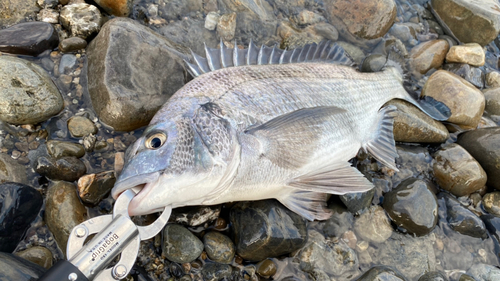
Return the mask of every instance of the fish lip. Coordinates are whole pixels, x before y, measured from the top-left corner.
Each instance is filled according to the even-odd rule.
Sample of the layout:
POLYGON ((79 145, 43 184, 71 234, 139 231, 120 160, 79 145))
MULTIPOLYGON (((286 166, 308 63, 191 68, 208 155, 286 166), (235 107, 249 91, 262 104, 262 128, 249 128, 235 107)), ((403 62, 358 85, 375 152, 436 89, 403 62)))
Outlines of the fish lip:
POLYGON ((115 183, 114 187, 112 188, 111 195, 115 199, 123 192, 129 189, 133 189, 137 194, 134 198, 146 188, 140 187, 138 186, 142 185, 146 185, 156 182, 160 176, 160 172, 156 171, 157 172, 146 173, 148 174, 142 174, 122 179, 115 183))

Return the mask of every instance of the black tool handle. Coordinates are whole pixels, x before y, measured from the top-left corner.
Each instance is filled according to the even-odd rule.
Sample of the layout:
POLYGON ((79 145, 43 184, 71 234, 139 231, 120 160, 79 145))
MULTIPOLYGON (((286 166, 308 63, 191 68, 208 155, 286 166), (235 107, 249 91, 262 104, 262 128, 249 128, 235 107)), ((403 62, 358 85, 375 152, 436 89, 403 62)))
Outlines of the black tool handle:
POLYGON ((45 273, 42 277, 37 280, 40 281, 90 281, 79 269, 67 260, 61 260, 57 263, 47 271, 45 273))

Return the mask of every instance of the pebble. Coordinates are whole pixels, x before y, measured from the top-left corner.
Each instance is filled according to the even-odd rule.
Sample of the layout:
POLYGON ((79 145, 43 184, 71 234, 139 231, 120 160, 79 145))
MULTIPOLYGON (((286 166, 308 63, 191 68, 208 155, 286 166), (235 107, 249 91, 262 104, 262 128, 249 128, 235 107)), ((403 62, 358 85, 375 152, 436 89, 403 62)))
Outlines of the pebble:
POLYGON ((187 229, 181 225, 173 224, 168 224, 163 230, 163 235, 162 252, 165 257, 169 260, 174 262, 181 263, 191 262, 198 258, 202 252, 204 248, 203 242, 193 234, 187 229))
MULTIPOLYGON (((389 34, 402 41, 403 42, 415 42, 416 38, 416 33, 414 29, 410 26, 404 23, 394 23, 390 29, 389 34)), ((409 45, 415 45, 413 44, 409 43, 411 44, 409 45)))
POLYGON ((328 23, 324 22, 321 22, 317 23, 312 26, 314 33, 321 37, 325 40, 329 40, 333 42, 338 40, 338 32, 336 28, 332 25, 328 23))
POLYGON ((430 189, 428 185, 425 181, 413 178, 411 178, 404 181, 391 191, 385 194, 383 206, 390 218, 396 225, 405 229, 408 233, 420 236, 426 235, 431 232, 437 223, 438 208, 437 199, 430 189))
POLYGON ((59 50, 64 53, 67 53, 77 51, 83 49, 85 49, 87 45, 87 41, 81 38, 77 37, 72 37, 62 40, 59 44, 59 50))
POLYGON ((12 280, 21 281, 26 281, 37 280, 44 274, 46 270, 42 267, 34 263, 22 258, 9 253, 0 252, 0 280, 4 280, 8 281, 12 280))
POLYGON ((463 133, 458 136, 457 143, 463 147, 476 159, 487 174, 487 185, 500 191, 500 128, 496 127, 491 128, 483 128, 463 133))
POLYGON ((492 72, 488 72, 485 76, 485 81, 487 86, 492 88, 499 87, 500 85, 500 72, 496 71, 490 71, 492 72))
POLYGON ((250 261, 260 261, 267 258, 280 256, 290 253, 299 249, 305 244, 307 236, 307 232, 305 219, 283 206, 275 200, 263 200, 265 201, 244 202, 240 202, 233 206, 230 212, 230 220, 233 227, 234 239, 237 254, 243 258, 250 261))
POLYGON ((0 216, 0 252, 12 252, 23 238, 32 221, 36 218, 43 204, 43 199, 40 193, 32 187, 19 183, 8 182, 0 184, 0 205, 1 209, 0 216))
POLYGON ((370 242, 377 243, 383 243, 392 235, 393 231, 392 227, 388 218, 384 210, 381 206, 375 205, 370 207, 368 211, 362 214, 355 220, 354 225, 354 229, 358 237, 362 240, 366 240, 370 242))
POLYGON ((272 260, 270 259, 266 259, 264 260, 259 262, 256 266, 256 273, 260 276, 268 279, 274 275, 277 271, 277 267, 276 263, 272 260))
POLYGON ((226 14, 225 14, 219 17, 217 25, 217 35, 225 41, 230 41, 234 38, 236 29, 236 13, 232 12, 234 13, 226 14))
POLYGON ((307 10, 303 10, 298 14, 297 19, 298 24, 303 25, 315 24, 322 21, 325 21, 324 17, 312 11, 307 10))
POLYGON ((73 116, 75 117, 71 117, 68 121, 68 129, 72 136, 75 137, 83 137, 92 134, 96 134, 97 132, 97 128, 93 122, 89 119, 83 116, 73 116))
POLYGON ((60 14, 60 21, 64 28, 70 32, 72 37, 79 37, 85 39, 91 35, 95 33, 99 32, 101 25, 101 15, 99 11, 95 6, 84 3, 77 3, 68 5, 62 7, 60 14))
POLYGON ((354 0, 339 0, 335 1, 325 1, 325 10, 330 22, 335 24, 333 19, 339 18, 341 22, 347 29, 350 33, 361 38, 368 39, 372 39, 381 37, 386 34, 394 22, 396 15, 396 4, 394 0, 376 0, 372 1, 354 0), (353 10, 353 6, 358 7, 353 10))
POLYGON ((448 279, 445 274, 442 273, 438 271, 431 271, 421 276, 418 280, 419 281, 448 281, 448 279))
POLYGON ((340 237, 347 231, 352 228, 354 222, 354 218, 353 214, 346 209, 341 203, 334 203, 328 207, 332 212, 332 216, 327 220, 319 222, 319 224, 322 228, 322 233, 324 233, 326 237, 340 237))
POLYGON ((483 201, 483 205, 486 211, 491 214, 500 217, 500 192, 496 191, 494 192, 488 193, 484 195, 482 201, 483 201))
POLYGON ((448 139, 449 135, 448 131, 443 124, 433 119, 411 104, 405 101, 394 99, 386 104, 396 106, 397 110, 394 118, 393 131, 395 141, 415 143, 440 143, 444 142, 448 139))
POLYGON ((37 20, 41 22, 52 23, 50 24, 55 24, 59 23, 59 12, 53 9, 45 8, 40 11, 37 16, 37 20))
POLYGON ((448 64, 444 64, 442 69, 453 73, 463 78, 470 83, 480 89, 484 88, 484 73, 480 68, 474 67, 468 64, 450 63, 446 63, 448 64))
POLYGON ((27 17, 33 19, 36 17, 36 13, 39 11, 39 7, 36 5, 36 1, 29 1, 7 0, 3 0, 0 4, 0 29, 8 27, 17 24, 21 22, 25 22, 27 17))
POLYGON ((205 19, 205 23, 204 27, 209 30, 215 30, 217 26, 220 16, 217 12, 209 12, 206 17, 205 19))
POLYGON ((34 263, 39 265, 46 269, 48 269, 53 266, 52 265, 53 263, 52 258, 52 254, 50 250, 44 247, 40 246, 33 246, 22 251, 16 252, 15 255, 34 263))
POLYGON ((63 99, 57 88, 52 81, 51 78, 43 68, 28 61, 14 57, 4 56, 0 56, 0 87, 3 89, 0 93, 0 120, 14 124, 35 124, 46 120, 60 112, 63 108, 63 99))
POLYGON ((471 211, 466 208, 457 200, 451 196, 445 193, 439 193, 439 199, 440 201, 444 200, 446 209, 446 220, 449 226, 455 231, 459 233, 473 237, 485 239, 488 237, 486 227, 483 221, 476 215, 471 211))
POLYGON ((46 8, 55 8, 59 3, 59 1, 57 0, 36 0, 37 5, 41 8, 43 9, 46 8))
POLYGON ((50 140, 46 142, 46 146, 48 151, 51 156, 57 159, 66 156, 73 156, 77 158, 81 158, 85 155, 85 151, 82 145, 81 144, 64 141, 52 140, 50 140))
POLYGON ((14 160, 8 155, 4 153, 0 153, 0 183, 11 182, 15 182, 27 184, 28 182, 26 170, 25 166, 21 165, 14 160))
POLYGON ((439 39, 420 43, 411 49, 409 62, 411 70, 417 72, 421 74, 425 74, 432 69, 438 69, 443 63, 447 53, 449 49, 449 43, 445 40, 439 39))
POLYGON ((407 279, 399 272, 391 267, 387 266, 376 266, 371 268, 361 276, 358 278, 354 280, 357 281, 376 281, 380 280, 395 281, 407 281, 407 279))
POLYGON ((100 6, 102 8, 108 13, 115 16, 120 17, 128 17, 131 11, 132 11, 133 1, 131 0, 123 0, 119 1, 113 0, 95 0, 96 4, 100 6))
POLYGON ((68 156, 60 157, 59 159, 55 159, 49 156, 42 156, 38 157, 35 168, 36 172, 49 178, 55 180, 62 180, 71 182, 75 181, 79 178, 84 175, 86 171, 86 167, 84 163, 75 157, 68 156))
POLYGON ((478 263, 480 264, 475 264, 471 266, 472 267, 467 270, 467 275, 469 275, 477 281, 493 281, 500 280, 500 269, 494 266, 486 264, 482 264, 478 263))
POLYGON ((228 264, 232 263, 235 253, 235 249, 234 244, 229 237, 218 232, 209 232, 203 236, 204 248, 209 258, 214 261, 219 263, 228 264))
POLYGON ((311 272, 315 269, 320 269, 330 275, 337 276, 343 276, 346 272, 353 271, 358 268, 359 265, 357 256, 354 250, 351 249, 346 243, 341 240, 337 240, 336 242, 327 241, 322 234, 314 230, 310 230, 306 245, 301 249, 297 257, 300 259, 300 268, 306 272, 311 272))
POLYGON ((202 267, 201 273, 203 278, 203 280, 211 281, 224 280, 230 277, 232 272, 232 266, 225 264, 213 263, 209 263, 202 267))
POLYGON ((72 183, 61 181, 50 184, 47 190, 44 220, 52 234, 53 234, 59 248, 66 254, 66 250, 68 238, 73 228, 87 219, 87 211, 85 207, 81 202, 76 192, 76 188, 72 183))
POLYGON ((485 53, 483 49, 480 44, 474 43, 468 43, 468 44, 453 46, 450 48, 446 56, 446 61, 456 63, 465 63, 470 65, 479 67, 485 65, 485 53))
POLYGON ((381 71, 384 66, 386 65, 387 61, 387 57, 383 55, 379 54, 371 54, 364 59, 360 68, 361 73, 362 72, 376 72, 381 71))
POLYGON ((114 175, 114 171, 107 171, 96 174, 88 174, 83 176, 78 179, 77 188, 79 197, 81 198, 83 202, 93 205, 97 205, 111 190, 115 183, 116 179, 114 175))
POLYGON ((500 10, 493 8, 498 6, 498 2, 494 0, 468 1, 456 0, 432 0, 430 2, 435 14, 445 28, 447 27, 453 34, 459 40, 464 43, 478 43, 483 47, 495 39, 500 31, 500 10))
POLYGON ((375 191, 375 189, 371 189, 365 192, 351 193, 349 193, 340 196, 340 199, 351 213, 356 214, 360 212, 362 210, 369 207, 371 204, 375 191))
MULTIPOLYGON (((64 54, 61 58, 59 65, 59 73, 62 74, 69 74, 75 66, 77 62, 77 59, 75 55, 69 54, 64 54)), ((70 76, 66 76, 71 80, 66 83, 67 84, 71 83, 72 77, 70 76)))
POLYGON ((429 96, 443 103, 449 107, 451 111, 451 115, 448 121, 459 125, 465 128, 474 128, 478 125, 484 110, 485 103, 484 96, 481 92, 468 82, 462 78, 450 72, 442 70, 438 70, 431 75, 425 84, 422 90, 422 96, 429 96))
POLYGON ((483 93, 485 97, 485 103, 486 101, 485 110, 489 115, 500 115, 500 87, 494 87, 496 88, 491 88, 483 90, 483 93))
POLYGON ((88 84, 90 97, 95 111, 101 121, 119 131, 129 131, 147 125, 153 116, 171 95, 184 85, 184 63, 178 55, 177 45, 133 20, 124 18, 116 18, 107 22, 97 36, 87 47, 88 63, 88 84))
POLYGON ((177 208, 173 210, 169 220, 176 223, 191 226, 198 226, 210 222, 217 220, 220 214, 221 210, 220 204, 215 206, 192 206, 177 208))
POLYGON ((450 144, 443 147, 434 154, 435 161, 433 165, 435 179, 441 188, 450 192, 457 197, 466 196, 480 190, 486 184, 487 178, 486 173, 481 166, 464 148, 457 144, 450 144))

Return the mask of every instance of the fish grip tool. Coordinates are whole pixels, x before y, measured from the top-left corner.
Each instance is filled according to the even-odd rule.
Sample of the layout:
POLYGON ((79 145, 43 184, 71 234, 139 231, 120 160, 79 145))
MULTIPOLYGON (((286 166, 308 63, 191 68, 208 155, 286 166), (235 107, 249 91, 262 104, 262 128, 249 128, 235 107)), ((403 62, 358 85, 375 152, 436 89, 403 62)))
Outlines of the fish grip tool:
POLYGON ((133 267, 139 251, 140 241, 152 238, 164 228, 171 213, 171 208, 167 207, 155 222, 146 226, 139 226, 135 225, 128 214, 128 207, 130 202, 137 193, 130 189, 123 192, 117 199, 114 206, 112 215, 104 215, 90 219, 74 227, 71 232, 69 237, 66 251, 68 260, 62 260, 46 272, 38 281, 56 281, 60 280, 75 281, 106 281, 119 280, 125 278, 133 267), (115 258, 121 254, 120 258, 114 265, 110 267, 115 258), (88 243, 84 244, 88 237, 96 234, 88 243))

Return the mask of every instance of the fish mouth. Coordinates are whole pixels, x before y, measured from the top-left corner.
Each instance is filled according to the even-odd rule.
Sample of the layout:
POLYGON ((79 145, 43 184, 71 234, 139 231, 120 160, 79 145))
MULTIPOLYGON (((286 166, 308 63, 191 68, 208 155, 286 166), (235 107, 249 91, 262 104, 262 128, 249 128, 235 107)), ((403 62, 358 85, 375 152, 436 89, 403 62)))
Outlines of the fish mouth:
POLYGON ((140 204, 146 196, 148 196, 152 189, 156 184, 160 176, 160 172, 151 172, 153 173, 143 174, 139 175, 120 180, 116 182, 111 192, 112 196, 114 199, 118 198, 121 193, 131 188, 136 194, 130 203, 128 211, 131 216, 148 214, 158 211, 158 208, 151 209, 147 209, 147 206, 143 206, 140 204))

